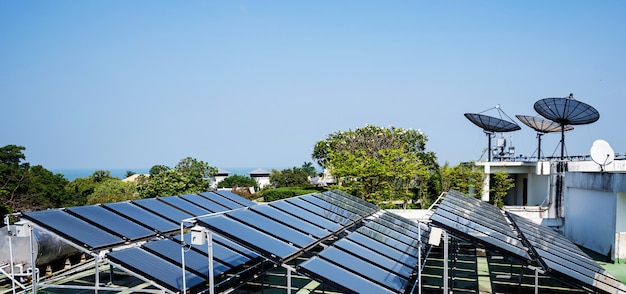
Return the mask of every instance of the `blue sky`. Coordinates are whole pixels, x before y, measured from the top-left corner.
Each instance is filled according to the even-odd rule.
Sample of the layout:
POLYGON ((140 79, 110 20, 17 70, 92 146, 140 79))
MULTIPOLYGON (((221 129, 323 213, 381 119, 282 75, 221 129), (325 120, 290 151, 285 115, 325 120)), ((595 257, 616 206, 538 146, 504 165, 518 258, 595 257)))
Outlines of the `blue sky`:
MULTIPOLYGON (((219 167, 292 167, 309 161, 313 145, 331 133, 370 125, 419 129, 429 138, 427 149, 436 153, 441 164, 479 159, 487 144, 485 134, 462 115, 467 112, 482 112, 498 105, 515 121, 515 114, 536 115, 532 105, 541 98, 573 96, 599 110, 601 118, 594 124, 578 126, 566 135, 567 154, 587 154, 594 140, 605 139, 617 153, 626 152, 626 137, 622 133, 626 87, 626 1, 140 1, 58 1, 0 1, 0 95, 2 103, 0 146, 15 144, 25 146, 27 161, 50 169, 71 168, 141 168, 161 164, 172 166, 187 155, 219 167)), ((530 155, 537 150, 536 132, 518 122, 523 130, 505 134, 519 154, 530 155)), ((546 156, 554 154, 560 135, 546 134, 541 147, 546 156)), ((483 114, 498 116, 494 109, 483 114)))

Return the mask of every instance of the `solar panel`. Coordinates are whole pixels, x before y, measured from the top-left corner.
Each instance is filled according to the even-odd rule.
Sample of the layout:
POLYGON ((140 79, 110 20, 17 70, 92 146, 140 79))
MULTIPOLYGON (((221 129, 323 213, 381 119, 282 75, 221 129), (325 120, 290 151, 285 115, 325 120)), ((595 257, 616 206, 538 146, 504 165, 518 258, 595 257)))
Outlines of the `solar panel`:
POLYGON ((298 198, 291 198, 284 200, 290 203, 298 206, 309 211, 317 214, 337 223, 342 226, 346 226, 352 224, 353 222, 351 219, 344 217, 326 209, 320 207, 311 203, 298 198))
MULTIPOLYGON (((373 239, 385 244, 389 247, 394 248, 400 251, 411 255, 415 257, 419 257, 419 251, 417 246, 411 246, 407 244, 380 232, 367 227, 361 227, 355 232, 369 238, 373 239)), ((358 235, 351 234, 346 237, 351 239, 358 238, 358 235)))
POLYGON ((367 223, 365 227, 369 228, 380 233, 384 235, 392 238, 406 244, 411 247, 418 247, 418 242, 417 237, 413 238, 414 237, 404 235, 394 230, 380 224, 374 221, 372 221, 367 223))
POLYGON ((360 204, 372 208, 370 209, 379 210, 378 206, 372 203, 366 201, 360 198, 340 190, 333 190, 329 191, 326 191, 322 193, 326 195, 331 195, 340 196, 347 199, 360 204))
POLYGON ((114 203, 110 203, 102 204, 103 207, 123 216, 133 220, 146 226, 157 232, 163 233, 178 230, 180 230, 180 224, 178 224, 129 202, 118 202, 114 203))
POLYGON ((286 243, 272 236, 247 225, 222 215, 202 217, 197 219, 199 224, 215 232, 250 248, 254 248, 267 258, 281 262, 285 259, 294 255, 301 250, 297 247, 286 243))
POLYGON ((382 286, 346 269, 319 257, 313 257, 298 266, 298 271, 308 275, 314 278, 322 280, 341 290, 346 293, 396 293, 396 292, 382 286))
POLYGON ((228 210, 241 208, 245 207, 244 205, 240 204, 214 192, 204 192, 200 193, 197 193, 201 196, 205 198, 221 205, 227 208, 228 210))
POLYGON ((575 245, 560 234, 548 228, 533 223, 521 217, 511 214, 509 214, 526 238, 532 245, 542 259, 552 271, 557 271, 563 275, 576 280, 600 290, 611 293, 626 292, 626 286, 609 273, 575 245))
POLYGON ((282 211, 269 205, 257 205, 250 208, 250 210, 258 213, 275 220, 280 222, 292 228, 309 235, 319 239, 324 238, 332 234, 332 232, 319 227, 308 222, 303 219, 282 211))
MULTIPOLYGON (((358 257, 365 258, 368 262, 376 265, 391 273, 394 273, 406 280, 410 279, 413 272, 414 266, 417 262, 410 266, 408 266, 384 255, 347 239, 342 239, 332 244, 332 246, 340 249, 344 252, 351 254, 358 257)), ((347 263, 351 266, 353 264, 347 263)))
POLYGON ((157 214, 174 222, 179 223, 183 220, 193 217, 192 215, 156 199, 157 198, 147 198, 145 199, 137 200, 133 200, 132 203, 151 211, 157 214))
POLYGON ((367 216, 378 210, 363 205, 350 199, 342 197, 337 197, 335 193, 334 195, 319 193, 312 194, 312 195, 325 201, 332 204, 337 206, 363 217, 367 216))
POLYGON ((301 218, 306 221, 319 227, 333 232, 337 232, 343 228, 343 226, 320 215, 310 211, 302 208, 286 201, 282 200, 283 201, 275 201, 267 204, 272 207, 280 210, 294 216, 301 218))
POLYGON ((309 246, 317 240, 303 233, 278 222, 262 215, 249 210, 236 210, 223 214, 238 221, 250 227, 255 228, 287 243, 302 248, 309 246))
POLYGON ((49 210, 31 212, 24 212, 22 215, 36 224, 76 244, 93 250, 123 244, 125 240, 99 228, 87 222, 69 214, 59 209, 49 210))
POLYGON ((212 212, 217 212, 226 211, 230 209, 206 198, 196 194, 186 194, 179 197, 181 198, 192 203, 212 212))
POLYGON ((183 199, 177 196, 171 196, 169 197, 162 197, 156 198, 159 200, 176 207, 194 216, 206 215, 214 212, 201 207, 183 199))
POLYGON ((215 192, 215 193, 230 200, 243 206, 249 207, 257 205, 255 202, 245 198, 230 191, 226 190, 219 190, 215 192))
MULTIPOLYGON (((220 236, 216 234, 212 235, 213 241, 213 249, 214 259, 233 268, 249 263, 254 258, 259 257, 255 253, 220 236)), ((205 256, 208 256, 208 250, 207 245, 200 245, 192 244, 191 247, 196 251, 201 253, 205 256)), ((190 234, 184 234, 185 244, 191 244, 191 238, 190 234)), ((180 242, 180 235, 177 235, 174 239, 180 242)))
MULTIPOLYGON (((183 291, 183 276, 181 267, 174 264, 143 249, 136 247, 132 247, 124 250, 111 252, 107 254, 107 258, 113 262, 118 264, 134 272, 140 273, 150 279, 158 282, 158 284, 164 286, 173 291, 183 291)), ((189 271, 185 272, 187 290, 204 284, 205 279, 189 271)))
POLYGON ((116 214, 113 212, 98 205, 93 205, 89 206, 73 207, 65 209, 66 211, 81 218, 82 219, 91 223, 92 224, 97 226, 104 230, 129 240, 137 240, 156 235, 153 231, 133 221, 116 214))
MULTIPOLYGON (((141 247, 148 251, 175 264, 180 267, 182 266, 181 244, 168 239, 164 239, 159 241, 147 242, 141 247)), ((208 277, 209 273, 209 263, 208 254, 203 254, 194 250, 185 250, 185 268, 202 277, 208 277)), ((214 259, 213 264, 213 276, 218 276, 230 270, 229 266, 225 265, 214 259)))
MULTIPOLYGON (((417 252, 412 249, 411 252, 405 252, 395 247, 390 246, 390 245, 357 232, 355 232, 346 236, 345 240, 349 240, 364 247, 375 251, 380 254, 388 257, 398 262, 408 266, 412 266, 418 263, 417 252)), ((406 247, 404 248, 408 249, 411 247, 406 247)))
POLYGON ((481 202, 474 198, 453 192, 446 195, 431 216, 431 221, 441 226, 462 234, 468 237, 479 241, 487 245, 493 246, 506 251, 523 260, 532 260, 525 245, 521 242, 520 238, 514 230, 508 225, 508 221, 499 209, 488 203, 481 202), (506 226, 509 230, 504 230, 502 226, 506 226))
POLYGON ((363 217, 356 213, 349 210, 343 208, 335 204, 330 203, 312 195, 305 195, 297 198, 303 200, 318 206, 326 210, 333 212, 346 218, 353 221, 357 221, 363 217))

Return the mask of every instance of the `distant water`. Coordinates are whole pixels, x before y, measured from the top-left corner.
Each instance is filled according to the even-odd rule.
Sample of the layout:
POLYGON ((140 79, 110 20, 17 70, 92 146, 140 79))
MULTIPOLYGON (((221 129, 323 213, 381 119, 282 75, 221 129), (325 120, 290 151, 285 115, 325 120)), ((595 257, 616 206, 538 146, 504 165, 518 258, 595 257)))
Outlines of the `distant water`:
MULTIPOLYGON (((91 176, 95 171, 100 170, 105 170, 109 171, 111 176, 116 178, 123 179, 126 177, 127 171, 131 171, 138 174, 148 174, 150 169, 151 168, 129 168, 109 169, 105 169, 92 168, 88 169, 51 169, 51 172, 55 173, 59 173, 63 174, 68 181, 72 181, 77 178, 85 178, 91 176)), ((248 176, 250 171, 252 171, 258 168, 261 168, 271 172, 273 170, 271 169, 282 170, 286 168, 282 168, 250 167, 222 167, 219 169, 223 170, 228 171, 230 175, 239 175, 248 176)))

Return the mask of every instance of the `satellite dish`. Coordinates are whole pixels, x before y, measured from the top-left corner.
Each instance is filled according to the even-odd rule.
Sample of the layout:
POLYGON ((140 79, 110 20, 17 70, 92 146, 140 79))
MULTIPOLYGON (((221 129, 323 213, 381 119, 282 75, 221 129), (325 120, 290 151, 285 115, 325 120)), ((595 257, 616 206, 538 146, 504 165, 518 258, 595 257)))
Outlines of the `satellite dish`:
MULTIPOLYGON (((465 113, 464 116, 473 123, 483 129, 483 131, 487 134, 488 142, 488 161, 491 161, 491 135, 495 132, 509 132, 519 130, 522 128, 512 121, 508 121, 503 119, 478 113, 465 113)), ((500 108, 498 104, 495 108, 496 108, 501 115, 503 114, 508 117, 500 108)))
POLYGON ((603 171, 603 167, 613 162, 615 156, 614 152, 609 143, 603 140, 594 141, 590 150, 590 155, 591 153, 592 160, 600 165, 603 171))
MULTIPOLYGON (((558 132, 562 129, 559 123, 537 116, 519 115, 515 116, 523 123, 537 132, 538 146, 538 154, 537 158, 541 160, 541 138, 545 133, 558 132)), ((575 129, 570 125, 565 125, 565 131, 569 131, 575 129)))
POLYGON ((498 118, 490 116, 480 114, 470 113, 464 113, 465 117, 467 118, 476 125, 480 127, 484 130, 488 132, 507 132, 519 130, 522 128, 515 123, 498 118))
POLYGON ((570 94, 569 97, 561 98, 545 98, 538 101, 534 104, 534 109, 542 116, 559 124, 561 128, 561 159, 564 159, 565 129, 565 125, 580 125, 593 123, 599 119, 599 114, 597 110, 588 104, 578 101, 573 98, 573 94, 570 94))

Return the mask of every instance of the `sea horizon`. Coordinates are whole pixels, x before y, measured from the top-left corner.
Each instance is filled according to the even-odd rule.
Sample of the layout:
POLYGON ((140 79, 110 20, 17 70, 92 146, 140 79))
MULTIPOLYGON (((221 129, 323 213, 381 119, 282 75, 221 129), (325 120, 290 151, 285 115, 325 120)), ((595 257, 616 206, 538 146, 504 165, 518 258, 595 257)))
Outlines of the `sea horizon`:
MULTIPOLYGON (((117 178, 122 179, 126 178, 127 171, 131 171, 137 174, 148 174, 150 169, 151 168, 112 168, 108 169, 104 168, 60 168, 58 169, 51 169, 49 170, 55 174, 61 173, 68 181, 72 181, 78 178, 85 178, 91 176, 95 171, 102 170, 109 171, 111 176, 117 178)), ((248 176, 249 172, 259 168, 261 168, 271 172, 273 169, 278 170, 286 169, 286 167, 275 167, 271 168, 259 167, 219 167, 220 170, 228 171, 230 176, 237 174, 238 175, 248 176)))

